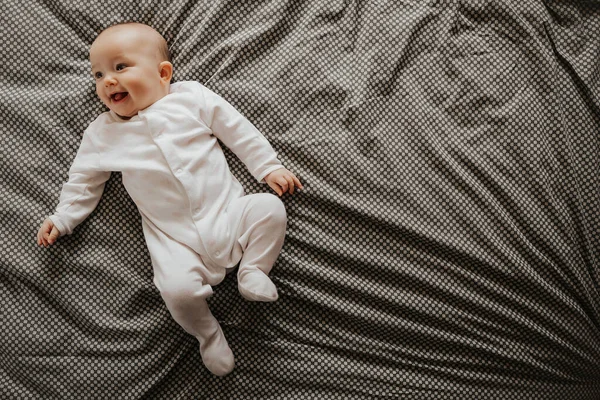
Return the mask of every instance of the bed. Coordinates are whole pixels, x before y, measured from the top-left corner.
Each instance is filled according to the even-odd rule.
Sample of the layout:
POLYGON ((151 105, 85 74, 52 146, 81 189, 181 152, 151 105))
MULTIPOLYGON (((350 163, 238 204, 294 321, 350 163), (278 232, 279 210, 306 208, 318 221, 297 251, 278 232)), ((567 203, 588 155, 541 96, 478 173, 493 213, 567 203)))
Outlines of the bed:
MULTIPOLYGON (((3 1, 0 19, 2 69, 0 73, 0 223, 0 399, 600 399, 600 133, 600 7, 592 2, 435 0, 425 1, 101 1, 3 1), (152 270, 137 210, 122 185, 120 173, 113 171, 97 209, 72 233, 48 248, 37 247, 35 237, 42 220, 53 212, 85 127, 105 109, 95 95, 86 51, 100 30, 123 20, 149 23, 165 36, 174 57, 174 81, 197 80, 229 101, 263 132, 285 165, 303 181, 304 191, 282 197, 288 213, 287 240, 271 276, 281 295, 276 303, 250 303, 237 293, 235 273, 228 276, 208 301, 236 356, 236 368, 228 377, 214 377, 202 365, 196 340, 174 323, 152 281, 152 270)), ((238 159, 227 150, 229 165, 248 193, 270 192, 269 188, 256 182, 238 159)))

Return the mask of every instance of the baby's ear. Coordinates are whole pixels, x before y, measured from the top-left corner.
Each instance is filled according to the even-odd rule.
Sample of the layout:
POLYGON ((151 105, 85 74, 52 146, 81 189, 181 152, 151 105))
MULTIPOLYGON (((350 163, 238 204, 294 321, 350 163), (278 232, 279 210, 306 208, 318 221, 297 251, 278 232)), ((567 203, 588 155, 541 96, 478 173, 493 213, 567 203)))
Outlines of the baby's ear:
POLYGON ((159 64, 159 73, 160 71, 161 80, 165 82, 166 83, 170 83, 173 73, 173 66, 170 62, 166 61, 164 61, 159 64))

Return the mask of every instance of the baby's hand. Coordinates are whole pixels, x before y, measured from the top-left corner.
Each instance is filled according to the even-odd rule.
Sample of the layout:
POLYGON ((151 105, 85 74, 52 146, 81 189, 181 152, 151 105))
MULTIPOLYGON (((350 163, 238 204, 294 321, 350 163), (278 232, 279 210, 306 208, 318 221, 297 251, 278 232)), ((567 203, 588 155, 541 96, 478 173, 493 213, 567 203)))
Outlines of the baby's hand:
POLYGON ((267 184, 280 196, 289 191, 290 194, 293 194, 296 187, 299 189, 303 189, 302 184, 294 174, 288 170, 284 168, 279 169, 274 171, 264 177, 267 184))
POLYGON ((55 242, 60 235, 59 230, 54 226, 53 222, 49 219, 45 219, 37 234, 37 244, 41 246, 43 245, 47 247, 55 242))

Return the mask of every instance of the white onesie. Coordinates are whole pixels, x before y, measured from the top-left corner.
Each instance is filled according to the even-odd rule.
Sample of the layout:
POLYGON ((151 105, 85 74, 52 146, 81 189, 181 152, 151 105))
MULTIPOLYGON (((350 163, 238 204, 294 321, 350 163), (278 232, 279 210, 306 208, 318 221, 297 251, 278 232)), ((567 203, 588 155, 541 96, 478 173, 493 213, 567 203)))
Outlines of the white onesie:
MULTIPOLYGON (((267 275, 282 246, 285 233, 285 208, 276 196, 269 194, 244 196, 243 187, 231 173, 217 138, 236 154, 260 183, 267 174, 283 167, 272 147, 260 132, 224 99, 197 82, 178 82, 170 85, 170 93, 128 120, 122 119, 112 111, 105 112, 93 121, 84 133, 80 147, 69 171, 69 180, 63 186, 56 212, 50 218, 62 235, 70 234, 97 206, 111 171, 121 171, 124 186, 137 206, 142 218, 142 226, 155 271, 154 281, 173 316, 184 329, 199 339, 204 362, 213 373, 225 374, 233 367, 233 358, 218 324, 203 301, 212 293, 210 286, 218 284, 223 278, 227 269, 236 265, 244 253, 240 268, 245 264, 248 271, 259 269, 267 275)), ((248 277, 247 299, 271 301, 276 298, 276 289, 272 288, 269 300, 254 295, 252 286, 263 279, 248 277)))

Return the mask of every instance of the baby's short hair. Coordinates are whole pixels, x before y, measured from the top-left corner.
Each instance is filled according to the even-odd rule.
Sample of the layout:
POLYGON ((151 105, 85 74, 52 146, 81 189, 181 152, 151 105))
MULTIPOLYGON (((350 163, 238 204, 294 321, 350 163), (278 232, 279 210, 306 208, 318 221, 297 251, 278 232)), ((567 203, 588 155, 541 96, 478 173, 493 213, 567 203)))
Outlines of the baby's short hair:
POLYGON ((154 28, 149 25, 135 21, 122 21, 124 22, 119 22, 111 25, 106 28, 100 32, 98 36, 107 30, 117 26, 128 25, 141 25, 146 26, 150 28, 156 32, 162 39, 158 49, 161 61, 165 61, 172 62, 171 54, 166 40, 162 34, 161 34, 154 28))

